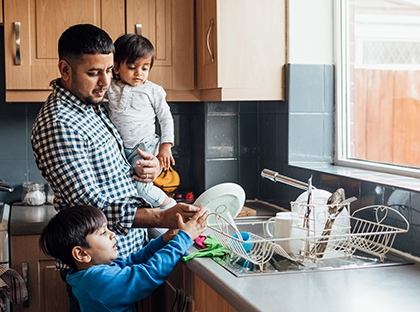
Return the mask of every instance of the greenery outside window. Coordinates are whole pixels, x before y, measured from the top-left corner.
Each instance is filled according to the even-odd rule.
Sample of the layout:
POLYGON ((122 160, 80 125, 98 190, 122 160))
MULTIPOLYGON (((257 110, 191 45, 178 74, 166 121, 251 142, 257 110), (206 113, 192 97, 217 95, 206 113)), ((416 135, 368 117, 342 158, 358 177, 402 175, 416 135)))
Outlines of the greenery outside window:
POLYGON ((336 164, 420 177, 420 0, 335 0, 335 38, 337 123, 336 128, 336 164))

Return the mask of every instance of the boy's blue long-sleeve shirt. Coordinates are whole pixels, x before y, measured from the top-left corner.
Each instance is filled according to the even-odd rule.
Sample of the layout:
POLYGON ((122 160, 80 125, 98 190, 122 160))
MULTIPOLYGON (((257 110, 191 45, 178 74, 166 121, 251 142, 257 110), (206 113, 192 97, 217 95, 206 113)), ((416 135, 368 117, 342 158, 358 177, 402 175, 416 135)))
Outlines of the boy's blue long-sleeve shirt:
POLYGON ((163 284, 177 263, 185 253, 188 248, 192 246, 193 241, 189 235, 181 229, 178 234, 170 241, 166 243, 162 240, 161 236, 150 241, 145 247, 125 258, 119 257, 110 264, 106 265, 95 265, 86 270, 71 272, 67 275, 67 281, 72 287, 73 292, 80 304, 82 311, 136 311, 134 303, 146 297, 161 284, 163 284))

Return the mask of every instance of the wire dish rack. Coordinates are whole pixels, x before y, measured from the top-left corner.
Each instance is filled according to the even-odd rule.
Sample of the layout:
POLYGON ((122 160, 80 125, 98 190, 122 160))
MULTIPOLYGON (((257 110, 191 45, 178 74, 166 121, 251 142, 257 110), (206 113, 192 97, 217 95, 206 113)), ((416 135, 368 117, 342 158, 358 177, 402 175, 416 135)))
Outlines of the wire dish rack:
MULTIPOLYGON (((391 248, 397 234, 409 232, 409 224, 406 218, 398 211, 391 207, 375 205, 361 208, 357 210, 349 217, 348 212, 349 204, 346 205, 341 221, 334 220, 332 226, 326 226, 329 221, 328 217, 322 220, 319 213, 313 212, 309 224, 309 228, 303 226, 305 220, 303 215, 299 211, 293 214, 292 221, 292 231, 296 230, 299 234, 292 237, 270 237, 266 230, 272 220, 256 222, 253 225, 261 229, 262 236, 249 231, 249 237, 243 237, 240 230, 241 224, 240 219, 228 220, 219 214, 214 214, 214 223, 208 226, 223 246, 234 254, 247 260, 259 266, 260 271, 263 271, 263 265, 271 259, 274 252, 294 262, 303 263, 307 261, 315 262, 321 259, 343 257, 351 257, 355 251, 359 250, 379 258, 382 263, 386 254, 391 248), (324 220, 324 226, 321 231, 316 225, 324 220)), ((324 205, 326 217, 328 214, 328 205, 324 205)), ((306 204, 300 203, 304 208, 306 204)))

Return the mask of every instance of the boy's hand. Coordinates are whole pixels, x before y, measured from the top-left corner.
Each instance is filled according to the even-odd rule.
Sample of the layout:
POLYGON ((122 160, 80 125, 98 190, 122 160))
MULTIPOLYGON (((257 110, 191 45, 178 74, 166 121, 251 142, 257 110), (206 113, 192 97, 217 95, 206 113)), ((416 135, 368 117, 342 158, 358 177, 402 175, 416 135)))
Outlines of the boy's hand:
POLYGON ((207 219, 209 214, 209 210, 203 209, 194 214, 192 218, 185 223, 184 222, 182 215, 178 213, 176 216, 177 216, 178 224, 178 228, 188 233, 193 240, 196 238, 206 230, 207 226, 207 219))
POLYGON ((177 229, 168 229, 162 236, 162 240, 166 243, 167 243, 176 236, 176 234, 180 231, 177 229))

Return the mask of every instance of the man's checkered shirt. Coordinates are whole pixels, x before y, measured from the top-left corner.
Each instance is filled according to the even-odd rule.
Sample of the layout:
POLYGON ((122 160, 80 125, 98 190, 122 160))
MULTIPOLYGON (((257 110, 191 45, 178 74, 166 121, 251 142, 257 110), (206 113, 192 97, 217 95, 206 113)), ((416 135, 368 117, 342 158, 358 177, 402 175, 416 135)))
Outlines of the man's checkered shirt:
POLYGON ((142 247, 147 237, 147 231, 143 229, 131 229, 137 207, 150 207, 142 198, 138 197, 132 174, 132 169, 124 155, 122 140, 117 130, 107 117, 104 107, 100 104, 98 113, 94 112, 94 107, 83 103, 71 93, 60 87, 57 80, 53 82, 53 91, 41 109, 33 126, 31 139, 36 163, 42 175, 51 185, 55 195, 54 205, 57 210, 63 209, 74 205, 90 205, 100 208, 105 214, 108 220, 108 227, 117 234, 119 256, 125 256, 142 247))

